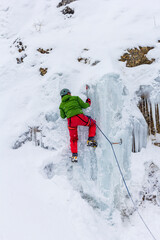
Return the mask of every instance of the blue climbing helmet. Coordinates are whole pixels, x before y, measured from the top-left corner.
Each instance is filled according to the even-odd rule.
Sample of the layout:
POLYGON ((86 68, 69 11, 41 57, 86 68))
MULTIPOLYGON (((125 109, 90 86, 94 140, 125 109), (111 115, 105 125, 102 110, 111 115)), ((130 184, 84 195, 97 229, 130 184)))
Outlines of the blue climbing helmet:
POLYGON ((64 88, 64 90, 63 88, 60 92, 60 96, 62 97, 68 94, 69 93, 71 93, 69 89, 64 88))

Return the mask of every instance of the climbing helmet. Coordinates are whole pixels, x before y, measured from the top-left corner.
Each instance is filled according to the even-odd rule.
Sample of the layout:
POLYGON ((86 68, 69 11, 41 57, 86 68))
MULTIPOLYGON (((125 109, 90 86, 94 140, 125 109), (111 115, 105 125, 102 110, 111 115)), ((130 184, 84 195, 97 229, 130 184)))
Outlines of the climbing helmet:
POLYGON ((71 93, 69 89, 64 88, 64 90, 63 88, 60 92, 60 96, 62 97, 68 94, 69 93, 71 93))

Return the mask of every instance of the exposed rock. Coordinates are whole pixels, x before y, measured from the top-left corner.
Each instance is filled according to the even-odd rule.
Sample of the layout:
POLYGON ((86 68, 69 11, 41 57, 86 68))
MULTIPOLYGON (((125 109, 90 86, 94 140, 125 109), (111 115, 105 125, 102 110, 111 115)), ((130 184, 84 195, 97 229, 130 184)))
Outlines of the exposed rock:
POLYGON ((20 58, 16 58, 17 62, 17 64, 19 64, 23 62, 23 58, 22 57, 20 58))
POLYGON ((23 63, 23 59, 28 56, 25 54, 19 58, 16 58, 17 62, 17 64, 19 64, 23 63))
POLYGON ((39 48, 36 50, 42 54, 49 54, 50 52, 51 50, 52 52, 52 48, 44 50, 43 48, 39 48))
POLYGON ((94 61, 90 59, 92 58, 88 57, 88 53, 86 53, 90 50, 88 48, 84 48, 81 53, 81 56, 77 58, 78 62, 79 62, 93 66, 97 65, 100 61, 98 60, 94 60, 94 61))
POLYGON ((80 57, 77 59, 79 63, 80 62, 81 62, 85 64, 90 64, 90 58, 86 58, 80 57))
POLYGON ((17 38, 13 43, 15 47, 15 49, 16 47, 20 56, 16 58, 17 62, 17 64, 19 64, 23 63, 24 58, 28 57, 26 56, 28 55, 24 53, 27 47, 27 46, 23 44, 20 38, 17 38))
POLYGON ((143 47, 139 46, 139 50, 138 48, 131 49, 127 49, 128 53, 124 53, 124 54, 119 60, 119 61, 126 62, 126 66, 129 67, 133 67, 144 64, 150 64, 154 62, 156 60, 154 59, 149 60, 146 56, 146 55, 150 50, 154 48, 155 47, 143 47))
POLYGON ((72 2, 77 1, 75 0, 63 0, 56 6, 58 7, 65 6, 71 3, 72 2))
POLYGON ((79 60, 77 61, 85 64, 91 64, 91 66, 93 66, 97 65, 100 61, 99 60, 95 60, 92 64, 91 61, 91 59, 90 58, 80 57, 76 60, 79 60))
POLYGON ((44 76, 47 72, 48 68, 40 68, 39 70, 41 75, 44 76))
POLYGON ((90 65, 94 66, 96 65, 101 61, 97 60, 90 65))
POLYGON ((23 44, 20 38, 17 38, 13 43, 18 50, 18 52, 19 52, 26 51, 24 50, 28 47, 27 46, 23 44))
POLYGON ((160 147, 160 143, 156 142, 152 143, 156 146, 160 147))
POLYGON ((67 15, 73 15, 74 14, 74 10, 67 6, 68 7, 65 7, 62 11, 63 14, 65 15, 69 14, 67 15))

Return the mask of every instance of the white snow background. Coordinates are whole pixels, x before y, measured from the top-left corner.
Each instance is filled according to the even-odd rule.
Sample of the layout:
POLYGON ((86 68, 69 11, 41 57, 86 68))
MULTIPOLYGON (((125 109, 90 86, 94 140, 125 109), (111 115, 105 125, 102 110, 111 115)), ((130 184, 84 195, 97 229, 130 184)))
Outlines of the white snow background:
MULTIPOLYGON (((135 92, 142 85, 152 84, 153 79, 158 76, 160 60, 160 17, 160 0, 151 1, 139 0, 130 1, 124 0, 81 0, 73 2, 69 6, 75 9, 75 14, 69 19, 60 12, 63 8, 57 8, 59 0, 1 0, 0 5, 0 127, 0 240, 76 240, 80 239, 87 240, 120 240, 131 239, 148 240, 153 239, 135 212, 128 221, 122 222, 119 211, 115 209, 112 214, 111 218, 106 217, 105 211, 96 210, 86 200, 82 198, 74 183, 70 181, 64 162, 69 162, 69 137, 66 120, 60 120, 58 108, 61 100, 59 94, 61 88, 69 88, 73 95, 78 95, 85 101, 85 84, 96 85, 103 76, 110 73, 119 74, 122 80, 122 84, 128 89, 128 95, 124 104, 123 117, 126 113, 126 122, 130 113, 137 115, 137 109, 132 106, 135 92), (29 126, 44 126, 48 134, 47 142, 56 149, 49 150, 34 146, 31 142, 25 143, 20 149, 11 149, 19 136, 27 130, 29 126), (139 66, 135 68, 126 68, 124 63, 117 61, 128 47, 149 46, 156 47, 146 55, 157 60, 152 64, 139 66), (17 64, 16 58, 20 56, 13 43, 19 37, 27 47, 25 51, 27 55, 22 64, 17 64), (50 162, 59 167, 51 179, 44 177, 43 166, 50 162), (100 63, 95 66, 86 65, 77 61, 78 56, 90 57, 92 62, 100 59, 100 63), (48 54, 41 54, 36 50, 40 47, 54 49, 48 54), (44 77, 40 76, 39 67, 48 67, 48 72, 44 77), (52 115, 53 121, 46 123, 46 115, 52 115), (83 48, 90 49, 84 53, 83 48)), ((149 142, 146 149, 142 149, 141 153, 132 153, 128 160, 131 164, 130 183, 133 199, 139 190, 144 179, 144 163, 154 161, 160 168, 160 149, 149 142)), ((141 207, 140 211, 156 238, 160 240, 160 208, 148 203, 145 207, 141 207)), ((105 109, 105 95, 103 91, 97 90, 97 94, 100 106, 105 109)), ((97 103, 92 92, 92 108, 87 112, 94 111, 97 103)), ((98 120, 102 129, 107 122, 107 118, 98 120)), ((105 141, 102 137, 99 133, 98 142, 105 141)), ((101 149, 97 149, 97 156, 101 154, 101 149)))

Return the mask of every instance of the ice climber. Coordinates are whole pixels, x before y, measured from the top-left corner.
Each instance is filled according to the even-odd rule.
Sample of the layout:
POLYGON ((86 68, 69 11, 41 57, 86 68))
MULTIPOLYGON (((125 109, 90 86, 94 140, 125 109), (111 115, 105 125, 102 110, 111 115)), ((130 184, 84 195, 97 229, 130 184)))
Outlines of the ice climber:
POLYGON ((67 117, 69 133, 70 133, 70 143, 72 155, 71 160, 73 162, 77 162, 78 152, 77 146, 78 136, 77 127, 80 126, 88 126, 89 128, 89 134, 87 142, 87 146, 96 147, 97 147, 97 143, 95 139, 94 138, 96 134, 96 121, 85 115, 83 113, 82 109, 88 108, 91 104, 91 101, 88 97, 86 100, 86 104, 80 97, 76 96, 71 96, 71 93, 69 89, 63 89, 60 91, 60 95, 62 99, 61 103, 59 107, 60 111, 60 115, 63 119, 67 117))

